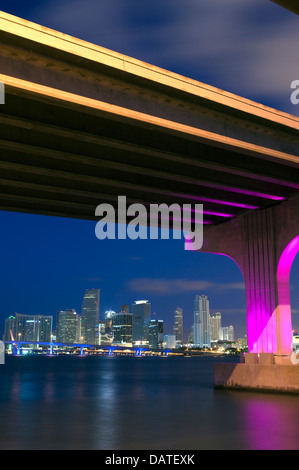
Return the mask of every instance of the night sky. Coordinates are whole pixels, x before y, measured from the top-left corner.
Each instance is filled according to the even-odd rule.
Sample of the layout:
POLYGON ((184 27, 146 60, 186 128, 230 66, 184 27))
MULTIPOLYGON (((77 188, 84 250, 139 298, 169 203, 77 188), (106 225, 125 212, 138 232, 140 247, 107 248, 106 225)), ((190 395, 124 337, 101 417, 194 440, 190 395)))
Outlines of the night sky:
MULTIPOLYGON (((132 304, 134 300, 147 299, 152 303, 152 316, 164 320, 166 333, 172 333, 173 313, 177 306, 184 308, 184 325, 186 340, 193 321, 193 303, 195 294, 205 294, 209 297, 211 313, 221 311, 224 325, 234 324, 237 338, 246 334, 245 292, 241 273, 232 260, 222 256, 184 251, 184 240, 98 240, 95 235, 95 222, 16 213, 0 212, 1 228, 1 278, 0 335, 3 331, 5 317, 15 313, 56 315, 56 311, 74 307, 80 313, 85 288, 101 288, 100 318, 104 319, 104 311, 110 308, 119 312, 122 304, 132 304)), ((155 65, 298 116, 299 105, 292 105, 290 98, 292 81, 299 79, 299 18, 268 0, 185 0, 108 0, 71 0, 22 2, 1 0, 0 9, 6 12, 155 65)), ((291 288, 293 327, 299 329, 299 261, 297 256, 291 272, 291 288)))

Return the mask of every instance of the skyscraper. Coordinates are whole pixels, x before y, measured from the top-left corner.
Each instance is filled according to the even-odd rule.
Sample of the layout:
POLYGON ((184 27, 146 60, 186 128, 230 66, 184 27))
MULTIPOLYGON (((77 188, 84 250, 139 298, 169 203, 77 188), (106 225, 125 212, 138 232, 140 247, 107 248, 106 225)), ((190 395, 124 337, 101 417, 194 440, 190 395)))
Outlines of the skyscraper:
POLYGON ((181 341, 179 342, 183 343, 183 310, 179 307, 178 306, 174 313, 174 325, 173 332, 176 338, 176 341, 181 341))
POLYGON ((113 337, 113 343, 118 345, 127 344, 132 344, 132 319, 133 315, 129 313, 122 313, 124 312, 114 315, 112 319, 113 337))
POLYGON ((135 302, 132 306, 133 319, 132 330, 132 342, 148 342, 149 338, 148 337, 149 332, 150 312, 151 304, 146 300, 135 301, 135 302))
POLYGON ((110 310, 105 311, 105 333, 112 336, 112 325, 113 317, 116 313, 116 312, 110 309, 110 310))
POLYGON ((37 340, 44 342, 49 342, 52 340, 53 320, 53 316, 39 315, 37 315, 37 316, 39 323, 39 339, 37 340))
POLYGON ((206 295, 195 295, 194 316, 193 342, 193 343, 200 347, 211 347, 210 324, 209 301, 206 295))
POLYGON ((80 342, 81 332, 81 326, 80 317, 74 309, 70 309, 63 311, 57 311, 56 330, 56 338, 57 342, 68 343, 73 343, 80 342))
POLYGON ((3 338, 3 341, 11 341, 13 337, 15 340, 16 336, 16 320, 15 316, 11 315, 10 317, 6 318, 5 322, 5 326, 3 338))
POLYGON ((220 338, 221 319, 221 314, 222 313, 218 312, 213 315, 211 315, 211 342, 217 342, 220 338))
POLYGON ((234 328, 231 324, 230 326, 220 328, 220 338, 218 339, 225 341, 229 341, 233 342, 234 340, 234 328))
POLYGON ((41 341, 42 342, 50 342, 52 334, 53 318, 52 316, 38 315, 29 315, 16 313, 15 322, 15 339, 19 339, 21 341, 27 341, 30 345, 30 341, 35 342, 41 341))
POLYGON ((149 321, 149 347, 153 349, 162 349, 163 337, 164 328, 164 324, 163 320, 154 319, 149 321))
POLYGON ((81 333, 82 341, 86 344, 98 344, 99 339, 98 338, 99 311, 100 299, 100 289, 87 289, 85 293, 82 305, 81 318, 81 333))

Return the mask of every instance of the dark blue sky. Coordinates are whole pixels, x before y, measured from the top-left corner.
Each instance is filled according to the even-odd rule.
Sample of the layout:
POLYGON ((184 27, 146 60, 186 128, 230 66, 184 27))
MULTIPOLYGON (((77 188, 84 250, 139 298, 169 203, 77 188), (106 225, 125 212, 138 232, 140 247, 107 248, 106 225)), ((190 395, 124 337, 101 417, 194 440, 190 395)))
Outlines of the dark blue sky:
MULTIPOLYGON (((101 319, 108 307, 118 311, 122 304, 132 304, 134 300, 147 299, 152 302, 152 312, 165 321, 167 332, 171 332, 174 310, 179 304, 184 310, 185 332, 189 333, 193 319, 193 303, 195 294, 205 293, 209 297, 211 312, 222 311, 224 325, 234 324, 237 337, 246 334, 245 294, 242 276, 238 268, 230 259, 220 256, 184 251, 183 241, 119 240, 99 241, 95 236, 95 223, 91 222, 34 215, 0 212, 2 252, 1 261, 1 278, 0 331, 3 331, 4 319, 15 312, 34 314, 55 314, 58 309, 74 308, 80 311, 85 288, 101 288, 101 319)), ((226 0, 191 0, 184 2, 177 0, 112 0, 108 2, 99 0, 70 0, 29 2, 1 1, 1 10, 139 59, 290 113, 298 115, 299 107, 290 103, 290 83, 299 77, 298 43, 299 39, 298 17, 267 0, 226 0)), ((293 318, 294 327, 298 327, 299 300, 298 287, 299 279, 299 262, 296 258, 291 274, 293 318)))

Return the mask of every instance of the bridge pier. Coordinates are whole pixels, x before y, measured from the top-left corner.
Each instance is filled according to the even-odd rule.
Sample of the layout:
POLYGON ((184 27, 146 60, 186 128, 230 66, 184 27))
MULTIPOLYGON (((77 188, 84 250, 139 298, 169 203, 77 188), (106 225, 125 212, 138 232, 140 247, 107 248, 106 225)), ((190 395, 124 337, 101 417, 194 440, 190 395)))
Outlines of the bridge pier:
MULTIPOLYGON (((299 249, 299 198, 294 198, 272 207, 262 210, 256 210, 234 219, 227 223, 210 227, 204 231, 204 239, 201 251, 221 254, 229 257, 237 263, 244 277, 246 294, 248 347, 249 353, 245 355, 244 363, 231 369, 231 374, 227 374, 228 366, 217 365, 217 371, 215 379, 216 386, 231 386, 235 383, 240 388, 243 382, 245 388, 250 388, 248 377, 244 371, 247 365, 255 389, 264 387, 263 377, 266 367, 271 370, 266 373, 272 377, 268 380, 266 388, 271 388, 271 380, 273 389, 285 390, 281 379, 284 375, 276 372, 277 366, 291 368, 292 384, 292 390, 299 390, 299 369, 292 360, 292 328, 289 279, 292 264, 299 249), (226 369, 226 374, 220 369, 226 369), (233 373, 235 378, 230 378, 233 373), (237 375, 241 369, 242 373, 237 375)), ((192 243, 187 243, 187 249, 192 249, 192 243)))

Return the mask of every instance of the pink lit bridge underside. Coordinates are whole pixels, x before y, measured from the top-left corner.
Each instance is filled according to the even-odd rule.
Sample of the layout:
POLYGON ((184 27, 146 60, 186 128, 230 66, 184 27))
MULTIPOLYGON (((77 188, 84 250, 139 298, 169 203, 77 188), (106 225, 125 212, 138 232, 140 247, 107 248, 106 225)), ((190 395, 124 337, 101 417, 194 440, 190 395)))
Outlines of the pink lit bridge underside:
MULTIPOLYGON (((237 263, 245 279, 246 294, 247 302, 247 327, 249 352, 254 353, 271 353, 281 355, 288 355, 292 353, 292 326, 291 315, 290 286, 289 282, 291 268, 295 258, 299 250, 299 236, 295 236, 287 245, 280 256, 277 265, 276 274, 272 287, 269 278, 265 289, 264 280, 260 277, 259 289, 256 289, 255 279, 244 275, 244 263, 239 263, 231 256, 225 253, 217 253, 228 257, 237 263)), ((185 246, 186 250, 194 250, 192 240, 187 237, 185 246)))

